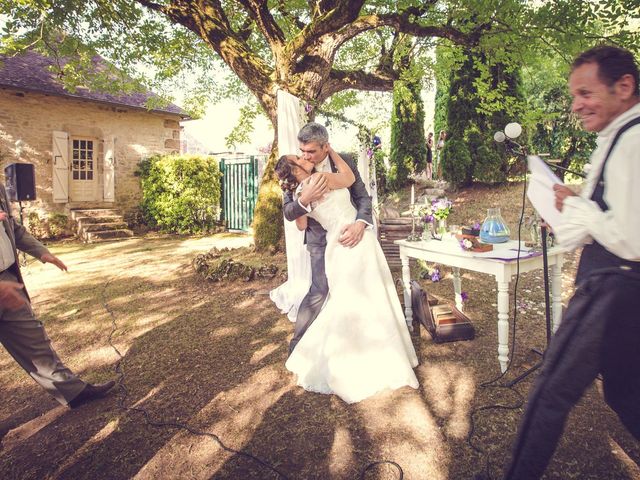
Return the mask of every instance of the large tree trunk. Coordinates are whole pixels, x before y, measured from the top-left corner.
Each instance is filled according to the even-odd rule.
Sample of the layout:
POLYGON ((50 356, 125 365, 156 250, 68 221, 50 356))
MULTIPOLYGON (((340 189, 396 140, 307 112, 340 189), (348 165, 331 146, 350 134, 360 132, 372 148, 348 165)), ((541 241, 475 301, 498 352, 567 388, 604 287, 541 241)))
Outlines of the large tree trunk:
POLYGON ((277 137, 277 130, 274 136, 273 147, 268 159, 264 172, 260 187, 256 206, 254 214, 254 219, 253 226, 255 247, 258 252, 284 250, 284 229, 282 209, 282 191, 276 178, 274 171, 275 164, 278 158, 277 137))

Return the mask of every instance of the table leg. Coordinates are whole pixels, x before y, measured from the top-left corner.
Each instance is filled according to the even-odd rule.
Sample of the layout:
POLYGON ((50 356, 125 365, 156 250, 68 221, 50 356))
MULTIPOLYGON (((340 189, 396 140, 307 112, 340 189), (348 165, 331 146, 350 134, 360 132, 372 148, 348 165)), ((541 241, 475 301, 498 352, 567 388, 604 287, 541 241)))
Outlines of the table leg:
POLYGON ((556 263, 551 268, 551 284, 552 306, 552 332, 555 333, 560 325, 562 318, 562 265, 563 259, 560 255, 556 263))
POLYGON ((409 331, 413 332, 413 320, 411 298, 410 283, 411 281, 410 274, 409 257, 401 253, 400 258, 402 266, 402 276, 403 288, 405 311, 405 318, 409 331))
POLYGON ((509 348, 508 344, 509 340, 509 282, 500 282, 499 280, 498 285, 497 301, 498 309, 498 359, 500 363, 501 372, 505 372, 509 361, 509 348))
POLYGON ((453 281, 455 297, 455 303, 457 308, 461 311, 463 311, 463 304, 461 292, 461 282, 460 269, 457 267, 453 267, 453 281))

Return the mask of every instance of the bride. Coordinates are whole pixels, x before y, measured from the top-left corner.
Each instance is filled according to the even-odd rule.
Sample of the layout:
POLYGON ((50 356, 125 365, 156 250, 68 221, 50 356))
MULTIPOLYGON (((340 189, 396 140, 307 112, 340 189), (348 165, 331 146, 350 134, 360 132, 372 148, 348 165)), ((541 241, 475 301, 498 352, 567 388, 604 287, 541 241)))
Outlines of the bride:
POLYGON ((354 175, 349 166, 333 149, 329 148, 329 154, 337 169, 337 173, 308 173, 298 166, 294 155, 280 157, 276 169, 282 189, 298 193, 306 186, 324 176, 331 190, 312 208, 312 212, 295 220, 300 230, 306 229, 307 215, 318 221, 326 231, 325 271, 329 287, 329 296, 322 310, 298 343, 286 362, 286 367, 297 376, 297 384, 309 391, 338 395, 347 403, 358 402, 384 389, 395 389, 403 386, 418 387, 418 382, 413 370, 418 362, 406 325, 390 271, 381 248, 372 229, 365 230, 363 239, 353 248, 343 247, 339 241, 342 227, 354 222, 357 212, 351 202, 348 188, 354 181, 354 175))

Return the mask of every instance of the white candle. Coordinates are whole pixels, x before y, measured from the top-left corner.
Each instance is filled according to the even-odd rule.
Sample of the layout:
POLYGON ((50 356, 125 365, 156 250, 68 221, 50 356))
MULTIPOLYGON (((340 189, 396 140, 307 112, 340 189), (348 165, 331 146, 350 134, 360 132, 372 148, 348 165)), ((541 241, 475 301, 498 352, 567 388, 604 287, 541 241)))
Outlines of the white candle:
POLYGON ((415 204, 415 191, 414 186, 412 183, 411 190, 411 204, 415 204))

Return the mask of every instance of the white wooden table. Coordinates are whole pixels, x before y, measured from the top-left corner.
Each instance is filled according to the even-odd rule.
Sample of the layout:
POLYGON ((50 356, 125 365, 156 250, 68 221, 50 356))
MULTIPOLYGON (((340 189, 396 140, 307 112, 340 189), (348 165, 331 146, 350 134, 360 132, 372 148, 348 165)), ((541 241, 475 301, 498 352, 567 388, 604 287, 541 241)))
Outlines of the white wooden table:
MULTIPOLYGON (((455 302, 458 309, 463 310, 460 268, 493 275, 497 282, 497 293, 498 357, 502 373, 508 366, 509 344, 509 285, 518 268, 518 262, 514 259, 505 259, 517 254, 517 241, 510 241, 503 244, 494 245, 493 252, 478 253, 463 251, 456 239, 438 241, 434 240, 410 242, 406 240, 399 240, 395 242, 400 248, 404 294, 405 314, 408 328, 412 330, 413 315, 411 301, 409 259, 414 258, 453 267, 455 302)), ((549 248, 547 254, 550 271, 550 284, 552 308, 552 326, 554 333, 560 324, 562 312, 561 293, 562 282, 561 273, 564 251, 557 247, 549 248)), ((523 273, 533 270, 543 268, 543 258, 541 254, 532 256, 527 252, 520 252, 519 272, 523 273)))

